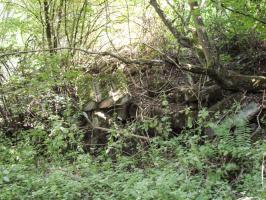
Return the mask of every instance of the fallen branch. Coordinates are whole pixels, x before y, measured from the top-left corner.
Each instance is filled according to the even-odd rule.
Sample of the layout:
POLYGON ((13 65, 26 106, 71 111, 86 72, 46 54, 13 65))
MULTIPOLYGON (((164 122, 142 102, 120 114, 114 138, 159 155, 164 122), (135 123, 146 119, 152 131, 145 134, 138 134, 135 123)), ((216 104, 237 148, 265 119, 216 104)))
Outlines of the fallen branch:
MULTIPOLYGON (((92 129, 95 129, 110 133, 110 132, 115 131, 113 130, 108 128, 101 127, 95 126, 94 125, 89 118, 87 114, 88 113, 83 112, 83 115, 88 123, 91 125, 92 129)), ((134 134, 130 133, 132 134, 123 134, 121 130, 114 130, 119 133, 121 135, 125 136, 139 138, 137 139, 149 140, 149 138, 147 137, 134 134)))
MULTIPOLYGON (((221 69, 217 74, 217 70, 213 68, 202 68, 204 67, 188 64, 183 64, 181 63, 177 65, 177 63, 172 61, 168 59, 167 61, 159 60, 135 59, 128 59, 116 54, 109 52, 105 51, 101 52, 89 51, 84 49, 67 47, 62 47, 58 48, 53 48, 52 51, 69 50, 73 50, 82 52, 89 55, 94 55, 109 56, 117 59, 126 64, 148 65, 157 66, 168 64, 172 64, 176 66, 181 70, 197 74, 205 74, 209 76, 221 86, 222 88, 230 90, 239 91, 243 90, 252 91, 264 90, 266 87, 266 76, 247 75, 243 75, 233 71, 229 70, 221 69)), ((45 52, 50 52, 52 49, 42 49, 38 50, 20 51, 11 52, 0 54, 0 58, 17 55, 34 53, 45 52)))
POLYGON ((204 68, 200 66, 183 63, 177 63, 167 59, 167 61, 159 60, 134 59, 127 59, 121 56, 107 51, 101 52, 89 51, 84 49, 67 47, 60 47, 62 48, 44 49, 37 50, 19 51, 11 52, 0 54, 0 59, 5 57, 17 55, 34 53, 55 51, 66 50, 73 50, 82 52, 89 55, 94 55, 109 56, 117 59, 126 64, 148 65, 155 66, 159 66, 167 64, 171 64, 177 66, 181 70, 197 74, 203 74, 207 75, 215 81, 219 85, 223 88, 228 90, 239 91, 243 90, 252 91, 264 90, 266 87, 266 76, 247 75, 243 75, 233 71, 229 70, 222 69, 217 75, 217 71, 213 68, 204 68))
POLYGON ((65 47, 59 47, 61 48, 43 49, 36 50, 18 51, 10 52, 2 54, 0 54, 0 58, 4 58, 5 57, 18 55, 25 54, 35 53, 46 52, 55 51, 66 50, 70 50, 79 51, 85 53, 85 54, 94 55, 109 56, 117 59, 121 61, 126 64, 136 64, 140 65, 144 64, 151 65, 161 65, 166 63, 166 62, 159 60, 154 60, 136 59, 127 59, 116 54, 109 52, 106 51, 102 52, 89 51, 84 49, 79 48, 65 47))

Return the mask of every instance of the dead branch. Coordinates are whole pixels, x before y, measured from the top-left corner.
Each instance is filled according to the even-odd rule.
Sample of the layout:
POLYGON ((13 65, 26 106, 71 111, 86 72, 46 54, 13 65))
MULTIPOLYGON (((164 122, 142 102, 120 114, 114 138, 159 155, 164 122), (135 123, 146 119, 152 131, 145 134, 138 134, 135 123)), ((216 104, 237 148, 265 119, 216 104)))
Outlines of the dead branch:
MULTIPOLYGON (((252 91, 264 90, 266 87, 266 76, 247 75, 243 75, 233 71, 229 70, 221 69, 217 74, 217 70, 212 68, 203 68, 202 66, 194 65, 183 63, 178 63, 178 69, 197 74, 204 74, 209 76, 219 85, 223 88, 228 90, 239 91, 243 90, 252 91)), ((167 64, 171 64, 177 66, 177 63, 170 60, 165 61, 161 60, 131 59, 127 59, 121 56, 107 51, 101 52, 89 51, 84 49, 67 47, 63 47, 59 48, 45 49, 35 50, 21 51, 17 51, 1 54, 0 55, 0 59, 5 57, 18 55, 25 54, 45 52, 64 50, 70 50, 79 51, 89 55, 94 55, 109 56, 117 59, 126 64, 148 65, 155 66, 159 66, 167 64)))
POLYGON ((126 64, 131 64, 146 65, 144 64, 151 65, 162 65, 167 63, 161 60, 154 60, 136 59, 127 59, 116 54, 109 52, 106 51, 102 52, 89 51, 84 49, 68 47, 59 47, 61 48, 42 49, 36 50, 18 51, 10 52, 2 54, 0 54, 0 58, 4 58, 5 57, 18 55, 25 54, 37 53, 44 52, 56 51, 65 50, 79 51, 85 53, 85 54, 94 55, 109 56, 117 59, 121 61, 126 64))

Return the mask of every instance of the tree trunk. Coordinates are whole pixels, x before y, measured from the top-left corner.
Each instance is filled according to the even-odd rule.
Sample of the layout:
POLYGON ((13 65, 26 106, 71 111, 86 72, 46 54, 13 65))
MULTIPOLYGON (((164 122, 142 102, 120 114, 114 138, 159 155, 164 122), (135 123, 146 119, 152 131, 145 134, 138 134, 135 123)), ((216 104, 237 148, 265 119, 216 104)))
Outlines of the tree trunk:
POLYGON ((195 53, 199 59, 200 66, 194 66, 187 64, 182 65, 181 69, 194 73, 201 74, 206 74, 224 89, 236 91, 253 91, 251 92, 262 90, 266 88, 266 76, 246 75, 240 74, 237 72, 225 69, 219 61, 219 54, 216 50, 209 38, 202 19, 201 12, 200 12, 202 8, 199 6, 196 0, 189 0, 189 3, 193 18, 193 20, 196 30, 196 34, 197 38, 193 40, 181 34, 173 25, 169 19, 168 19, 156 0, 150 0, 150 3, 154 8, 158 15, 167 27, 177 40, 181 46, 191 49, 195 53), (198 44, 194 44, 196 40, 197 40, 201 48, 197 48, 198 44), (205 61, 201 62, 203 58, 205 61))

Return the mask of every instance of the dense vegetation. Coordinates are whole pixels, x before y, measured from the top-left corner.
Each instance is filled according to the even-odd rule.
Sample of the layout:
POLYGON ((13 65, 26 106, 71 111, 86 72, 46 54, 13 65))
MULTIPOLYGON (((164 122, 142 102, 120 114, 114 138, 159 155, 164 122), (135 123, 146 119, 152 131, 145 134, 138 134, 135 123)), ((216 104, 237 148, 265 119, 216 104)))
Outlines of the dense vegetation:
POLYGON ((0 0, 0 40, 0 199, 193 199, 266 199, 265 169, 266 165, 265 143, 266 75, 265 67, 266 61, 266 1, 248 0, 186 0, 114 0, 0 0))

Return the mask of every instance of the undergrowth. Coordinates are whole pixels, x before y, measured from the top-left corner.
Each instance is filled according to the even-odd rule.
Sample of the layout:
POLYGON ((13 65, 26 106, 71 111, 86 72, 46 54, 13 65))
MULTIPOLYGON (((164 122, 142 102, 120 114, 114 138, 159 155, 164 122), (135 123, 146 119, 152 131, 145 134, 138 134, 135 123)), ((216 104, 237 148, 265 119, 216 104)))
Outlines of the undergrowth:
MULTIPOLYGON (((257 199, 266 199, 265 186, 262 186, 261 177, 261 165, 265 148, 262 141, 253 142, 250 140, 251 130, 246 122, 242 121, 232 128, 234 122, 229 118, 219 123, 203 123, 206 114, 204 110, 200 115, 196 123, 205 124, 186 129, 176 137, 168 138, 164 136, 157 136, 150 140, 148 148, 140 147, 130 156, 124 155, 122 151, 117 151, 115 157, 110 156, 105 149, 96 157, 81 151, 79 139, 67 152, 65 146, 60 142, 55 142, 53 137, 44 141, 41 148, 36 139, 46 134, 37 129, 28 132, 20 133, 21 137, 10 139, 1 135, 0 166, 0 184, 1 190, 0 199, 163 199, 181 199, 235 199, 248 196, 257 199), (212 127, 216 139, 210 139, 204 136, 204 127, 212 127)), ((73 137, 64 137, 65 143, 73 141, 73 137)), ((64 133, 71 135, 71 131, 65 129, 64 133)))

